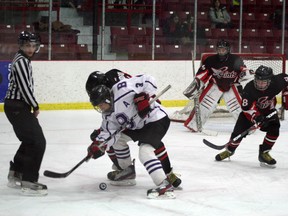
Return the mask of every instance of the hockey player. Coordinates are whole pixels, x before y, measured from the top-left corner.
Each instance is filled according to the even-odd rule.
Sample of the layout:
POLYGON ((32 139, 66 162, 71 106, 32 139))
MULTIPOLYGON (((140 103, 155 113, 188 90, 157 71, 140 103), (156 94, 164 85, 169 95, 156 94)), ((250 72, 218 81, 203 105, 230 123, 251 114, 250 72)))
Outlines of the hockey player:
POLYGON ((250 81, 245 87, 243 91, 241 104, 243 110, 240 114, 235 125, 228 144, 225 151, 216 155, 215 159, 219 161, 223 160, 233 155, 236 149, 240 144, 242 137, 233 143, 232 139, 255 124, 259 126, 261 131, 266 132, 263 142, 259 147, 259 154, 258 159, 261 165, 266 165, 274 167, 276 160, 270 156, 269 152, 275 143, 279 135, 280 122, 277 114, 275 114, 269 118, 265 117, 276 111, 276 95, 280 93, 283 89, 288 93, 288 75, 284 74, 273 75, 273 70, 269 67, 263 66, 258 67, 255 73, 254 81, 250 81))
MULTIPOLYGON (((228 110, 236 120, 241 110, 241 98, 240 93, 241 86, 239 82, 245 75, 250 75, 250 71, 245 66, 242 59, 237 55, 230 53, 230 43, 224 40, 221 40, 217 42, 216 48, 217 54, 207 57, 197 72, 193 81, 183 93, 188 98, 192 100, 197 97, 199 97, 200 108, 202 127, 217 107, 219 99, 223 98, 226 103, 228 110)), ((184 125, 193 132, 198 132, 198 127, 196 122, 195 108, 194 108, 185 122, 184 125)))
POLYGON ((129 79, 124 79, 113 86, 111 90, 106 85, 99 85, 92 89, 90 96, 90 101, 96 110, 101 110, 103 119, 100 133, 92 144, 88 149, 88 153, 95 159, 103 155, 103 150, 108 149, 112 146, 118 150, 118 140, 121 134, 117 133, 107 142, 105 146, 101 144, 106 140, 116 131, 123 128, 122 133, 129 137, 134 141, 138 141, 139 149, 139 158, 157 187, 147 191, 147 198, 156 198, 159 196, 166 196, 169 198, 174 198, 173 188, 167 177, 159 160, 156 156, 154 151, 162 145, 162 139, 166 133, 170 125, 170 121, 166 113, 163 108, 159 103, 155 102, 150 105, 149 102, 150 97, 155 94, 157 88, 154 79, 150 76, 143 75, 133 77, 129 79))
POLYGON ((46 146, 46 141, 41 126, 40 126, 37 118, 39 114, 39 107, 34 94, 34 83, 32 73, 31 59, 39 50, 40 42, 38 37, 34 34, 27 31, 22 31, 18 38, 19 50, 16 54, 11 65, 11 69, 9 73, 9 84, 4 103, 4 110, 7 117, 12 126, 17 137, 21 142, 20 146, 15 155, 14 160, 10 162, 10 168, 8 176, 8 187, 21 188, 21 190, 23 195, 42 196, 47 194, 47 186, 43 184, 38 183, 39 172, 46 146))
MULTIPOLYGON (((131 161, 130 151, 127 142, 131 140, 131 138, 127 136, 122 132, 118 142, 118 147, 119 148, 115 149, 111 146, 109 150, 106 151, 113 163, 112 168, 116 171, 109 172, 107 176, 110 181, 111 179, 111 184, 116 185, 135 185, 136 183, 134 179, 136 178, 135 171, 134 162, 131 161)), ((91 93, 93 88, 101 84, 102 84, 110 88, 117 83, 122 80, 127 78, 131 78, 132 76, 124 72, 117 69, 112 69, 104 74, 98 71, 92 72, 89 76, 86 83, 86 90, 89 96, 91 93)), ((155 150, 155 154, 160 161, 165 172, 171 184, 176 188, 181 184, 181 179, 175 175, 171 166, 170 160, 164 144, 161 142, 159 147, 155 150)), ((92 133, 90 137, 93 142, 100 133, 101 129, 97 129, 92 133)))

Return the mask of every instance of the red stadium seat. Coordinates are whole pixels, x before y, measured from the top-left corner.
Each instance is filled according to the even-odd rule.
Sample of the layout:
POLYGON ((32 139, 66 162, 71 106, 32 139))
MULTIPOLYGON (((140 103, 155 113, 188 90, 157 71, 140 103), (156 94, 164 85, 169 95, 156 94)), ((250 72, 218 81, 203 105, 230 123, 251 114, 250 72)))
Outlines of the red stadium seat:
POLYGON ((34 32, 34 26, 32 25, 26 25, 18 24, 14 26, 15 30, 16 33, 20 33, 20 32, 25 30, 30 32, 34 32))
POLYGON ((217 29, 211 29, 212 36, 216 38, 221 38, 226 39, 228 35, 227 33, 227 29, 223 28, 224 29, 215 28, 217 29))
POLYGON ((266 46, 264 45, 259 45, 251 43, 250 45, 250 49, 252 53, 266 53, 267 51, 266 46))
POLYGON ((134 37, 129 35, 127 27, 125 27, 111 26, 110 31, 111 29, 111 51, 114 52, 123 52, 123 51, 127 52, 127 46, 133 41, 134 37))
POLYGON ((129 35, 134 37, 134 41, 133 39, 132 43, 137 44, 145 44, 146 42, 146 28, 144 27, 130 27, 128 31, 128 33, 129 35))
POLYGON ((69 45, 63 44, 52 44, 52 48, 51 59, 54 60, 76 60, 76 58, 75 53, 70 52, 69 47, 69 45))
MULTIPOLYGON (((13 25, 0 24, 0 28, 1 34, 4 33, 15 33, 15 28, 14 27, 13 25)), ((17 31, 16 33, 18 33, 19 35, 20 31, 19 33, 17 31)))
POLYGON ((145 44, 129 44, 128 47, 128 59, 131 60, 144 60, 151 59, 151 53, 148 53, 147 49, 145 44))

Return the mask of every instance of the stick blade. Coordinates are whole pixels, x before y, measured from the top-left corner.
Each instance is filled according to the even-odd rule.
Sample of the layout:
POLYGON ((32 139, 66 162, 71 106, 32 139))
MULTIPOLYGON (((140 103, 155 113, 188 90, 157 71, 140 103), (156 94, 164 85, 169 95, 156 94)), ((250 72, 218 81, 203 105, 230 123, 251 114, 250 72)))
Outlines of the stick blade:
POLYGON ((221 150, 225 148, 226 144, 224 145, 216 145, 205 139, 203 139, 203 143, 209 147, 217 150, 221 150))
POLYGON ((58 173, 47 170, 45 170, 43 174, 44 174, 44 176, 52 178, 64 178, 68 176, 67 173, 58 173))

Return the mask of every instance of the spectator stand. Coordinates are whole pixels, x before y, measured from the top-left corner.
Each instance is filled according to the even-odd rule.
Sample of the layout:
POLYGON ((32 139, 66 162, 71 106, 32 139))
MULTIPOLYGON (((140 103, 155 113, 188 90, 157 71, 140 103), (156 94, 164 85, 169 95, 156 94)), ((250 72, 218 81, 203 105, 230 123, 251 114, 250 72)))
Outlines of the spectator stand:
MULTIPOLYGON (((34 1, 20 0, 16 1, 10 0, 3 0, 5 1, 1 1, 0 7, 0 11, 21 11, 22 13, 22 24, 25 25, 26 25, 27 12, 30 11, 49 11, 49 1, 40 0, 34 1)), ((60 14, 60 0, 54 0, 52 6, 52 11, 56 11, 57 15, 57 20, 59 20, 60 14)))

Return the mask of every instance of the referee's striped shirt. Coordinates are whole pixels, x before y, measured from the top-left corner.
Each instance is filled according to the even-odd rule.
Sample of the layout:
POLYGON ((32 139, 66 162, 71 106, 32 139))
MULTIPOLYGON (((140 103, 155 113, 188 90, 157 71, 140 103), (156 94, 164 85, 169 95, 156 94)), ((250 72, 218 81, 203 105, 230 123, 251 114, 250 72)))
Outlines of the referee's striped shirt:
POLYGON ((20 100, 24 101, 28 104, 34 109, 32 110, 37 110, 39 109, 38 104, 34 95, 34 83, 32 73, 32 68, 30 59, 27 58, 24 53, 20 50, 16 54, 12 62, 9 75, 8 76, 9 83, 8 88, 5 99, 20 100))

